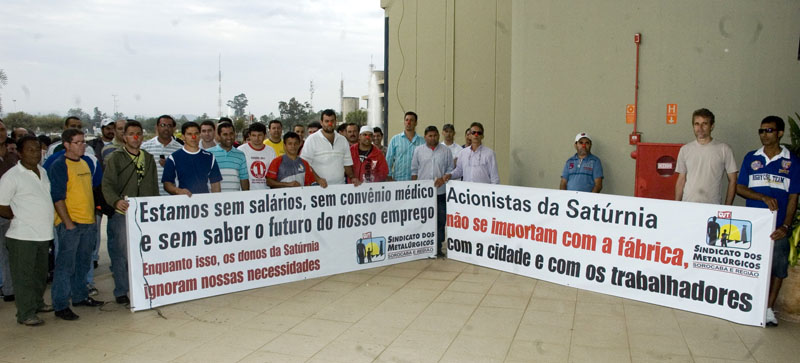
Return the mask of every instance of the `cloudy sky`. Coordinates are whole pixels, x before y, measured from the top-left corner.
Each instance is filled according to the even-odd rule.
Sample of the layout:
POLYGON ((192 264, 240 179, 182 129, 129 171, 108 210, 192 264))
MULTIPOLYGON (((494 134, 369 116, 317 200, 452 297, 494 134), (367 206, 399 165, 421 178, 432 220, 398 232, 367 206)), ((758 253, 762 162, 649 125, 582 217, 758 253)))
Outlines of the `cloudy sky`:
POLYGON ((345 96, 361 96, 367 93, 370 60, 376 64, 376 69, 383 69, 383 11, 378 0, 278 0, 260 1, 226 0, 201 1, 195 0, 79 0, 3 0, 0 13, 0 68, 8 75, 8 83, 1 90, 4 112, 54 113, 63 114, 70 108, 80 107, 90 114, 95 105, 108 114, 113 114, 115 93, 119 110, 128 116, 170 114, 217 115, 218 83, 218 54, 222 55, 222 93, 224 114, 226 101, 243 92, 249 99, 248 111, 257 116, 271 112, 278 114, 277 102, 294 97, 304 102, 310 99, 309 83, 314 82, 313 109, 339 108, 339 83, 344 78, 345 96))

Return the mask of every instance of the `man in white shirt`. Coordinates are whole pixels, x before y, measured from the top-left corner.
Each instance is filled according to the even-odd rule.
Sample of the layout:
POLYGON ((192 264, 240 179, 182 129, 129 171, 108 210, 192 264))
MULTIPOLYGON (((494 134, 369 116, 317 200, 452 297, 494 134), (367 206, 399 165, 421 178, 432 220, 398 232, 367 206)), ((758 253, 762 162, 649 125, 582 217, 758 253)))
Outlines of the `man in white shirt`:
POLYGON ((454 159, 454 166, 457 161, 457 157, 460 152, 463 148, 463 147, 454 142, 454 136, 455 132, 453 124, 445 124, 442 130, 442 134, 444 137, 444 141, 441 143, 445 146, 451 151, 452 156, 454 159))
POLYGON ((421 145, 414 149, 411 166, 411 180, 434 180, 434 185, 437 189, 437 257, 444 257, 445 255, 442 250, 444 240, 444 236, 446 217, 445 181, 444 176, 453 171, 453 158, 451 152, 443 143, 439 143, 439 134, 436 126, 428 126, 424 131, 425 144, 421 145))
POLYGON ((247 162, 247 167, 249 174, 249 186, 250 190, 256 190, 269 189, 266 179, 267 172, 270 164, 277 156, 276 152, 274 151, 273 147, 268 147, 264 142, 267 133, 267 129, 265 125, 259 122, 255 122, 249 126, 249 140, 245 143, 237 148, 245 154, 247 162))
POLYGON ((335 131, 336 117, 335 111, 326 108, 321 115, 322 130, 307 137, 300 156, 307 161, 319 177, 317 182, 325 188, 328 184, 345 184, 345 177, 350 178, 355 186, 361 185, 361 180, 354 177, 353 164, 347 139, 335 131))
POLYGON ((709 109, 702 108, 694 111, 692 118, 692 124, 695 140, 681 147, 678 157, 675 171, 678 175, 675 190, 675 200, 705 203, 718 204, 722 202, 720 190, 720 179, 726 174, 728 183, 724 201, 726 205, 732 205, 735 196, 738 167, 731 148, 726 144, 713 139, 710 133, 714 130, 715 116, 709 109))
POLYGON ((32 136, 25 136, 18 140, 19 163, 3 175, 0 181, 0 215, 11 220, 10 228, 6 234, 7 246, 10 258, 11 271, 16 291, 17 321, 21 324, 33 326, 45 323, 35 314, 39 312, 52 312, 53 307, 44 303, 43 296, 45 291, 48 267, 48 251, 50 243, 54 237, 52 225, 55 211, 50 194, 50 183, 45 169, 39 165, 42 156, 39 140, 32 136))

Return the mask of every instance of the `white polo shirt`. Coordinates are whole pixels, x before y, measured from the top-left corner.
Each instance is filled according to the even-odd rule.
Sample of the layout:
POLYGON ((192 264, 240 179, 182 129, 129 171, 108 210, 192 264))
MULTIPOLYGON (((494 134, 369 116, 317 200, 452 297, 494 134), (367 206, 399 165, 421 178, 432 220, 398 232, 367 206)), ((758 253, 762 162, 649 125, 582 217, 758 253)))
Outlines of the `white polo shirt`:
POLYGON ((349 144, 346 138, 335 132, 334 133, 334 142, 332 145, 324 135, 322 129, 310 136, 306 139, 301 152, 300 157, 307 161, 315 172, 321 177, 325 179, 328 184, 345 184, 345 176, 344 167, 353 165, 352 159, 349 148, 349 144))
POLYGON ((0 205, 10 206, 15 215, 5 236, 17 240, 40 241, 54 240, 53 229, 53 223, 55 211, 50 192, 50 183, 45 169, 37 164, 41 178, 18 162, 18 164, 7 171, 0 179, 0 205))

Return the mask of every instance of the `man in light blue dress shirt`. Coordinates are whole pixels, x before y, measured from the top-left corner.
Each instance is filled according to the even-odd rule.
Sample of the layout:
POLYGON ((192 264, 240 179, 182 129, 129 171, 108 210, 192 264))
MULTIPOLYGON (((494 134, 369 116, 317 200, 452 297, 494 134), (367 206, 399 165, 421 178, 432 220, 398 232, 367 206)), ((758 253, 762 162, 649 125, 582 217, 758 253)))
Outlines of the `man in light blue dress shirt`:
POLYGON ((396 135, 391 139, 387 147, 386 159, 389 170, 387 181, 405 181, 411 179, 411 163, 414 149, 426 142, 415 131, 417 124, 417 114, 412 111, 405 112, 404 123, 404 132, 396 135))

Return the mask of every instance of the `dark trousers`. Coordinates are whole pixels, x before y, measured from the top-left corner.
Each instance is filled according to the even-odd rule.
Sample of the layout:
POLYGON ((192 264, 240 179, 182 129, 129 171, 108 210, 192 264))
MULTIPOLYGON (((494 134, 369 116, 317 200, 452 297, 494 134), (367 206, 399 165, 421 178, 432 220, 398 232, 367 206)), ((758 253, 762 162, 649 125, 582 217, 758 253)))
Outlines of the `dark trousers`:
POLYGON ((437 256, 444 256, 443 247, 443 243, 445 239, 446 212, 446 194, 439 194, 437 197, 437 256))
POLYGON ((48 267, 48 250, 51 241, 25 241, 6 237, 11 273, 15 286, 15 301, 17 309, 17 320, 21 322, 34 316, 39 308, 44 306, 43 296, 46 288, 48 267))

